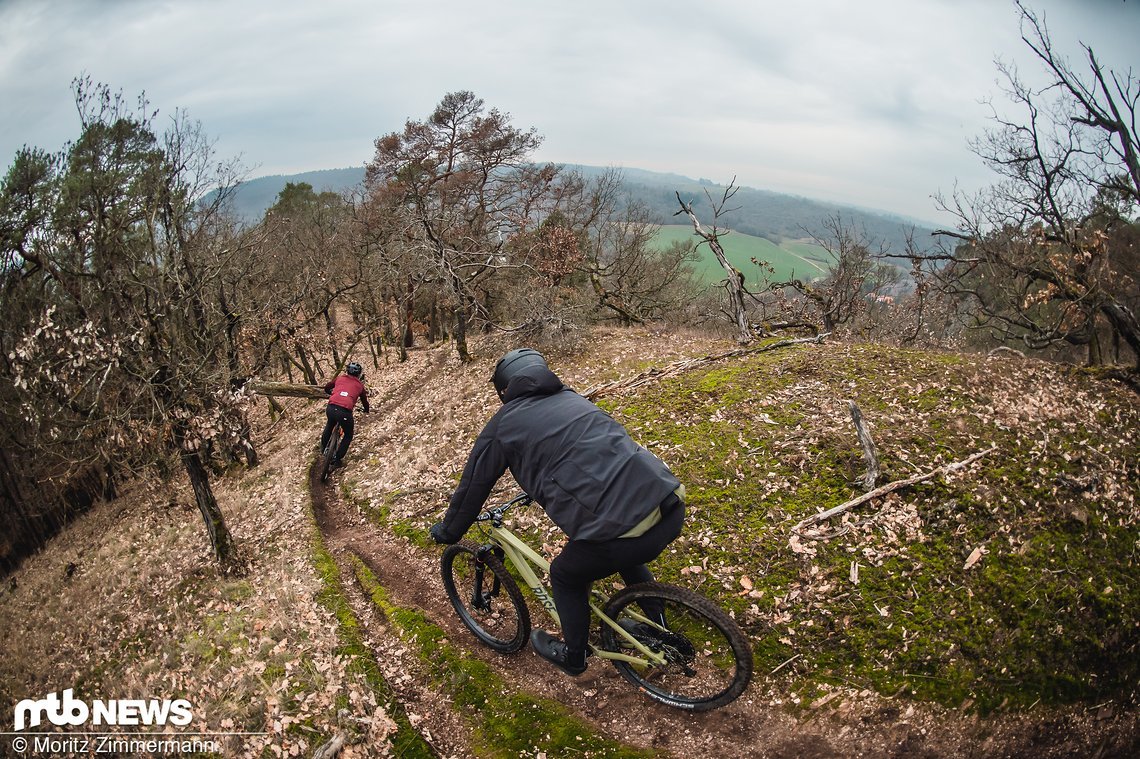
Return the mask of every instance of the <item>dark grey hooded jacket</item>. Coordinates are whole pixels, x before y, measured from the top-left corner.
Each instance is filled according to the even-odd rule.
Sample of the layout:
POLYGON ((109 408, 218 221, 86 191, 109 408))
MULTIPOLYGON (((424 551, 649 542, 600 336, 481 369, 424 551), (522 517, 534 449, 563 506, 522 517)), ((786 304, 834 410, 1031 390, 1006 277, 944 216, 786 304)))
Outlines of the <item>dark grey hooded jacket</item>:
POLYGON ((681 484, 662 461, 632 440, 622 425, 588 400, 568 388, 546 367, 532 366, 512 378, 503 394, 504 403, 478 436, 442 524, 447 537, 458 539, 471 526, 498 479, 508 468, 520 486, 541 505, 557 526, 573 540, 601 541, 617 538, 632 529, 681 484))

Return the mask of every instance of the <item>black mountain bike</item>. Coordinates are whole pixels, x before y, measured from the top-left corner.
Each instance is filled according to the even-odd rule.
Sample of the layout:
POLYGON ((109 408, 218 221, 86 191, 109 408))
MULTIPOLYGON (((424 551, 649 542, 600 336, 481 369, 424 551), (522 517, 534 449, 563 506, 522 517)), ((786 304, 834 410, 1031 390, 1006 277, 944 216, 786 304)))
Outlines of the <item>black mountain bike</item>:
POLYGON ((320 470, 320 478, 322 482, 326 482, 333 470, 333 465, 336 453, 342 439, 343 433, 339 424, 333 426, 328 442, 321 454, 321 459, 319 464, 320 470))

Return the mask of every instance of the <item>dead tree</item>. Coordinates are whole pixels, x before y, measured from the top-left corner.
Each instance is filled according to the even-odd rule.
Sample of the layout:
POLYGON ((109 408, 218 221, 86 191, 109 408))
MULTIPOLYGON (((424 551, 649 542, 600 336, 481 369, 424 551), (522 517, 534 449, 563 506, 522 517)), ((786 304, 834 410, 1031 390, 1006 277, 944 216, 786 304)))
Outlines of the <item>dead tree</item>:
POLYGON ((730 306, 737 331, 736 341, 742 345, 751 341, 753 336, 746 317, 744 275, 734 267, 727 257, 718 239, 728 231, 718 229, 717 222, 725 212, 727 203, 736 194, 735 177, 725 189, 722 197, 719 202, 715 202, 706 190, 706 194, 713 209, 713 225, 711 231, 705 231, 693 210, 691 203, 686 204, 677 191, 676 196, 682 209, 673 215, 686 214, 692 223, 695 234, 708 244, 726 274, 726 280, 724 284, 729 295, 730 306))

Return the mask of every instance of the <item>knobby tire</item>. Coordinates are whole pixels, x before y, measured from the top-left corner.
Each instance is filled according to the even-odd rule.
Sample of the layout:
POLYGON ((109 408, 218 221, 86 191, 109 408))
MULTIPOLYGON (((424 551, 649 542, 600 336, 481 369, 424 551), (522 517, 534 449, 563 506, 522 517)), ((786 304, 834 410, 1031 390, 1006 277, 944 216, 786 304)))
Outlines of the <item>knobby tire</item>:
POLYGON ((501 653, 513 653, 523 649, 529 638, 531 627, 529 611, 519 586, 500 559, 489 550, 466 539, 445 549, 441 561, 442 580, 449 599, 462 622, 486 645, 501 653))
MULTIPOLYGON (((611 661, 621 675, 649 697, 667 705, 691 711, 706 711, 726 705, 741 695, 751 680, 753 669, 752 653, 747 638, 732 618, 705 597, 687 589, 655 582, 629 586, 618 592, 607 603, 603 612, 612 619, 632 625, 657 610, 664 609, 666 630, 643 622, 636 637, 649 647, 665 653, 667 660, 664 665, 647 667, 616 660, 611 661)), ((605 649, 635 654, 637 650, 607 625, 602 624, 602 642, 605 649)))
POLYGON ((320 478, 322 482, 326 482, 331 474, 331 469, 335 456, 336 451, 340 443, 343 434, 338 423, 333 429, 330 435, 329 441, 322 453, 321 468, 321 474, 320 478))

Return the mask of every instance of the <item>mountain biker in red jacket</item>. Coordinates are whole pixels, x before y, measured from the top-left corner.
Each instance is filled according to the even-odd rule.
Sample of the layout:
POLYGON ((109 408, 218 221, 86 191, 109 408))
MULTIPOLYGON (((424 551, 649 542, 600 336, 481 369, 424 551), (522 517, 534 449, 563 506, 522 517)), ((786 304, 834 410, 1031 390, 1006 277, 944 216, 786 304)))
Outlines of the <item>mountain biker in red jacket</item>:
POLYGON ((363 384, 363 369, 359 363, 351 362, 346 366, 345 373, 324 385, 324 390, 330 397, 326 412, 327 422, 321 437, 320 449, 324 451, 335 427, 339 425, 344 433, 334 457, 332 468, 343 467, 343 461, 353 437, 354 429, 353 409, 358 399, 365 414, 370 412, 367 391, 363 384))

